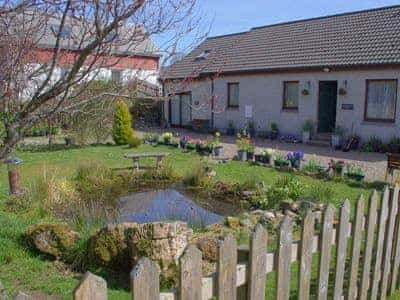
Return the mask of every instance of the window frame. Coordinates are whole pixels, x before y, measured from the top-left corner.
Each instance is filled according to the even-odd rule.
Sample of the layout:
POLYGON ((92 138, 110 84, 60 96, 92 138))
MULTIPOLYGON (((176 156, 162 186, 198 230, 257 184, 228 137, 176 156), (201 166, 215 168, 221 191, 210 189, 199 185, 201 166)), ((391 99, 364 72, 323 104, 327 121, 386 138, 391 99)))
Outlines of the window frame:
POLYGON ((238 109, 240 105, 240 83, 238 82, 228 82, 227 85, 227 107, 229 108, 238 109), (238 103, 237 105, 233 104, 231 104, 231 94, 230 89, 232 85, 237 85, 238 87, 238 103))
POLYGON ((111 69, 111 81, 116 83, 118 84, 122 83, 122 70, 113 69, 112 71, 111 69), (117 71, 119 74, 119 78, 118 82, 117 80, 114 80, 113 75, 114 74, 116 73, 117 71))
POLYGON ((283 81, 283 85, 282 102, 282 110, 285 111, 298 111, 299 107, 300 93, 300 81, 296 80, 291 80, 293 81, 283 81), (287 106, 286 103, 285 94, 286 96, 286 84, 288 84, 289 83, 294 83, 298 84, 298 93, 297 106, 295 107, 287 106))
POLYGON ((394 78, 388 79, 390 78, 386 79, 368 79, 366 80, 365 89, 365 93, 364 114, 364 121, 369 122, 392 123, 395 123, 396 119, 397 108, 398 96, 398 80, 397 78, 393 79, 394 78), (382 82, 385 81, 390 81, 395 82, 396 87, 395 88, 395 99, 394 114, 394 118, 389 119, 381 118, 369 118, 368 115, 368 100, 369 92, 368 94, 369 88, 369 83, 372 82, 382 82))

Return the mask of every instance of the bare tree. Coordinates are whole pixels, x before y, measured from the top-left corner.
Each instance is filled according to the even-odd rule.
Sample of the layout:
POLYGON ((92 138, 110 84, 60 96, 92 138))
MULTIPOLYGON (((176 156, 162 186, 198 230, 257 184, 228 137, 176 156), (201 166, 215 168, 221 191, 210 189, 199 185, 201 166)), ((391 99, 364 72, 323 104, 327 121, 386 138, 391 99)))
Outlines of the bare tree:
POLYGON ((176 49, 176 45, 182 37, 197 28, 201 18, 195 14, 196 0, 51 0, 20 1, 10 0, 0 0, 0 97, 1 117, 6 135, 0 149, 0 158, 7 157, 20 140, 24 131, 40 120, 47 119, 53 115, 62 112, 67 113, 84 107, 90 99, 82 99, 81 95, 92 79, 104 69, 119 63, 121 58, 136 54, 139 45, 143 48, 152 36, 168 33, 170 37, 161 48, 165 57, 176 49), (46 57, 43 61, 37 50, 47 48, 46 57), (60 65, 64 67, 63 74, 57 74, 60 65))

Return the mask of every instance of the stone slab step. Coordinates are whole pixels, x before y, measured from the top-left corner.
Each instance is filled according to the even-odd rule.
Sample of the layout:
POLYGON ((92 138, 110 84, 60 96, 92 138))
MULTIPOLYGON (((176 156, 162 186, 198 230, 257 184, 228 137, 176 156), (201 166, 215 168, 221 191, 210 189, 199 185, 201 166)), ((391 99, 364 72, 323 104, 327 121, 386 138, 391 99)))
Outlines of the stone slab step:
POLYGON ((331 147, 331 141, 329 140, 319 140, 313 139, 311 140, 306 144, 309 145, 323 147, 331 147))

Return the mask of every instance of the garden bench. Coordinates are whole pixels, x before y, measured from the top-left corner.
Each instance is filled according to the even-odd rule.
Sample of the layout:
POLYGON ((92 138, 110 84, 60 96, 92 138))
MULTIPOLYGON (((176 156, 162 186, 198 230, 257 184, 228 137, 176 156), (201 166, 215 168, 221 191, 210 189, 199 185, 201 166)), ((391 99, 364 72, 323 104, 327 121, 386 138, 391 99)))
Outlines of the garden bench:
POLYGON ((388 153, 387 156, 387 165, 386 180, 389 174, 391 174, 393 181, 393 175, 395 170, 400 170, 400 154, 396 154, 388 153))
POLYGON ((150 153, 145 153, 125 154, 124 156, 125 158, 132 159, 134 164, 134 168, 136 167, 137 170, 141 169, 140 168, 140 159, 143 158, 156 158, 156 168, 159 168, 161 165, 163 158, 164 158, 170 154, 168 153, 154 153, 148 152, 150 153))

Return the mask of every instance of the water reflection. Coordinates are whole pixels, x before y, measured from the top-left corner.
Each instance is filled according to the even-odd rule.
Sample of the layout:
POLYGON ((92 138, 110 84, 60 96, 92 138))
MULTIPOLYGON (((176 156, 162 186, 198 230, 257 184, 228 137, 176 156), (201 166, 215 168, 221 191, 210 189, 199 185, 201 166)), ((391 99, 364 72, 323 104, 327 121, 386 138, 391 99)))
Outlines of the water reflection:
MULTIPOLYGON (((142 223, 163 221, 167 220, 184 221, 193 226, 205 226, 223 221, 224 216, 204 208, 189 199, 179 192, 173 189, 167 189, 165 190, 161 190, 137 193, 132 194, 120 198, 119 218, 118 219, 119 222, 133 222, 142 223)), ((213 207, 220 204, 213 203, 213 207)))

